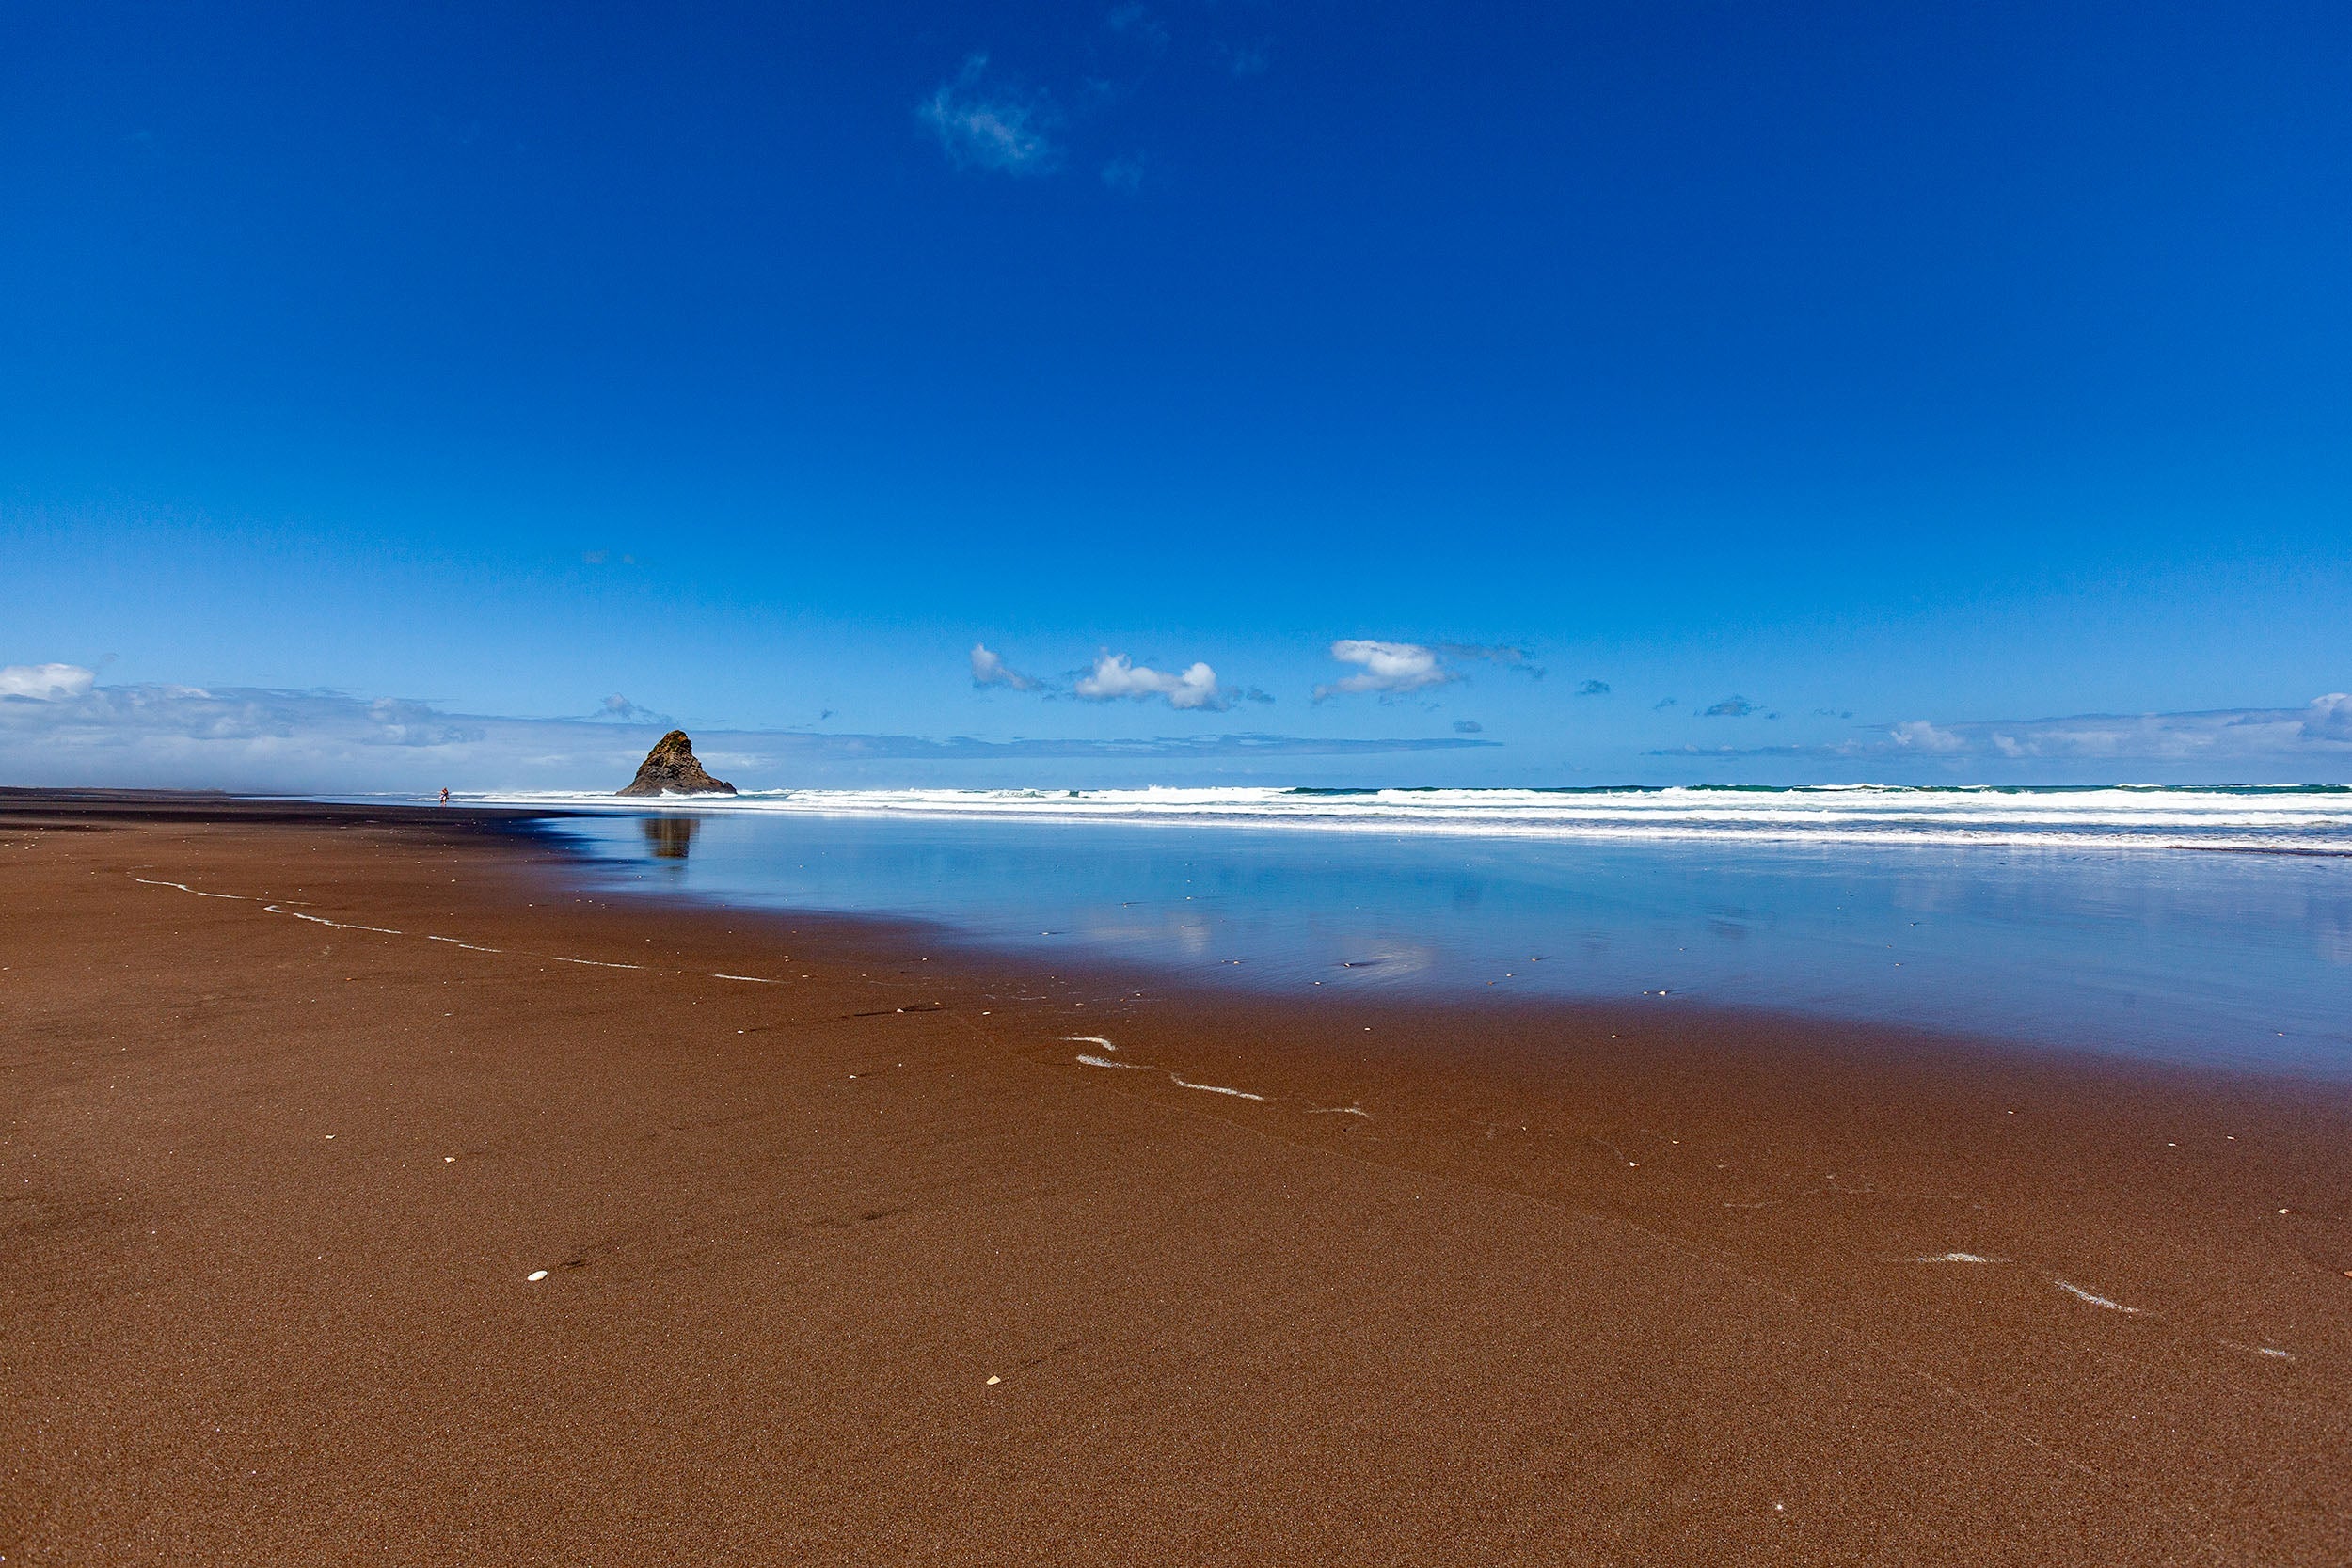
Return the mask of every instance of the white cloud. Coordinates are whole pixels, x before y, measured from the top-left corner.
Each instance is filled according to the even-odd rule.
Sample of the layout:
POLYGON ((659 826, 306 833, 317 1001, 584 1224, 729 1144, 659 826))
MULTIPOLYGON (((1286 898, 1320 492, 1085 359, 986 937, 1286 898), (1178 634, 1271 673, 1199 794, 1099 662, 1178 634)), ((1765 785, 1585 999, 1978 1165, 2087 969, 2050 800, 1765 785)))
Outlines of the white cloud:
MULTIPOLYGON (((1947 753, 1963 750, 1966 744, 1961 736, 1949 731, 1939 729, 1929 721, 1919 720, 1898 724, 1890 733, 1890 737, 1898 747, 1928 752, 1947 753)), ((2007 737, 1995 736, 1996 745, 2007 737)))
POLYGON ((1430 645, 1352 638, 1332 642, 1329 655, 1338 661, 1361 666, 1359 673, 1315 688, 1311 695, 1317 703, 1335 695, 1375 693, 1384 698, 1462 680, 1466 676, 1454 661, 1469 659, 1487 661, 1540 680, 1545 671, 1532 663, 1525 650, 1514 646, 1448 643, 1430 645))
POLYGON ((48 702, 81 697, 90 690, 96 678, 93 671, 79 666, 54 662, 36 665, 10 665, 0 668, 0 699, 14 697, 48 702))
POLYGON ((2307 717, 2302 726, 2302 734, 2306 738, 2352 742, 2352 694, 2331 693, 2315 699, 2309 705, 2307 717))
POLYGON ((1044 683, 1013 670, 997 654, 977 641, 969 654, 973 684, 977 689, 1001 685, 1017 691, 1031 691, 1042 689, 1044 683))
POLYGON ((1230 705, 1229 694, 1220 687, 1214 670, 1204 662, 1196 662, 1178 674, 1133 665, 1128 656, 1104 653, 1099 657, 1091 672, 1077 682, 1073 689, 1078 696, 1100 701, 1164 696, 1172 708, 1220 712, 1230 705))
POLYGON ((1444 664, 1436 649, 1417 644, 1366 640, 1342 640, 1331 644, 1330 655, 1337 661, 1362 666, 1359 673, 1313 689, 1313 699, 1320 702, 1333 695, 1365 693, 1395 694, 1445 684, 1461 678, 1459 673, 1444 664))
POLYGON ((967 58, 956 77, 941 86, 917 110, 918 118, 933 131, 949 161, 960 168, 972 167, 1018 175, 1048 173, 1058 164, 1059 150, 1051 135, 1060 119, 1050 100, 1041 94, 1026 96, 985 84, 987 55, 975 55, 967 58))

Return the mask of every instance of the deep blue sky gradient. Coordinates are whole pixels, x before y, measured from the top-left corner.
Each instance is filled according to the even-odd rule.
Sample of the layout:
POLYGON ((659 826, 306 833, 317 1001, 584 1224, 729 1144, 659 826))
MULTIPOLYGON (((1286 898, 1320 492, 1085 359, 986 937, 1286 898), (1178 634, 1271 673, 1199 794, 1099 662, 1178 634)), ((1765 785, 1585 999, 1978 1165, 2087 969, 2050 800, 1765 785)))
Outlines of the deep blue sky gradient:
POLYGON ((2336 4, 1355 6, 1222 2, 1111 7, 11 6, 0 34, 0 663, 68 660, 113 681, 338 688, 507 715, 580 714, 612 692, 693 722, 930 735, 1443 735, 1466 719, 1503 744, 1461 778, 1547 784, 1578 774, 1733 777, 1740 766, 1648 756, 1660 748, 1824 744, 1899 722, 2299 705, 2352 680, 2352 10, 2336 4), (1272 693, 1214 714, 975 690, 964 661, 974 640, 1048 677, 1110 650, 1272 693), (1309 700, 1336 638, 1522 645, 1550 673, 1537 681, 1490 666, 1407 700, 1309 700), (960 78, 973 99, 1032 106, 1055 150, 1026 173, 958 166, 919 111, 960 78), (1757 705, 1743 720, 1691 717, 1733 692, 1757 705))

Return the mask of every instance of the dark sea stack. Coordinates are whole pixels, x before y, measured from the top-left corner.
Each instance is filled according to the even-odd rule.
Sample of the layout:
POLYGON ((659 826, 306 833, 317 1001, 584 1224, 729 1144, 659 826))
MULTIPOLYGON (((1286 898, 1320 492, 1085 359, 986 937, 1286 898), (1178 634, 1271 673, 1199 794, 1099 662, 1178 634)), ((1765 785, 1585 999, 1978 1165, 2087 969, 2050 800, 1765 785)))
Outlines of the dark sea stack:
POLYGON ((712 778, 694 757, 690 737, 681 730, 672 730, 652 748, 632 783, 615 793, 625 797, 658 796, 667 794, 737 794, 734 784, 712 778))

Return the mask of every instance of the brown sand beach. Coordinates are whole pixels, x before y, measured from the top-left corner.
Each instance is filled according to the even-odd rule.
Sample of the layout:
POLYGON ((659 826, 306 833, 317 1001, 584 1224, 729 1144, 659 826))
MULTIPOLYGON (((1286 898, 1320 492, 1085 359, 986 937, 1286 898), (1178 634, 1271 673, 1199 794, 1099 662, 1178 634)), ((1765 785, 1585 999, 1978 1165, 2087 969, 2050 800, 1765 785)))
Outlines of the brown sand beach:
POLYGON ((0 1556, 6 1562, 2338 1563, 2352 1560, 2352 1103, 2344 1088, 2213 1076, 1788 1019, 1553 1005, 1419 1006, 1184 993, 1134 975, 977 958, 928 930, 586 896, 511 815, 12 792, 0 805, 0 1556))

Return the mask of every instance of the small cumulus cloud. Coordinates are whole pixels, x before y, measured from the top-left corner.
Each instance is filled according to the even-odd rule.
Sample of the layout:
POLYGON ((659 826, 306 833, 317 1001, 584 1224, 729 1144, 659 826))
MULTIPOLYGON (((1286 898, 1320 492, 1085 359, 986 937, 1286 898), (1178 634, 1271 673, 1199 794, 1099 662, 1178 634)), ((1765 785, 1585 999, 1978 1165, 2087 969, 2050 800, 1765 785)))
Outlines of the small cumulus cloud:
POLYGON ((1825 707, 1818 707, 1812 711, 1814 717, 1834 718, 1843 720, 1851 720, 1854 714, 1850 710, 1836 710, 1825 707))
POLYGON ((1651 705, 1654 712, 1677 706, 1678 699, 1670 696, 1661 699, 1651 705))
POLYGON ((1463 720, 1454 721, 1453 728, 1457 734, 1471 735, 1483 733, 1484 726, 1480 721, 1463 720))
POLYGON ((1544 670, 1533 664, 1525 651, 1515 646, 1447 643, 1432 645, 1365 639, 1348 639, 1332 642, 1329 653, 1336 661, 1359 666, 1358 673, 1314 688, 1312 696, 1318 703, 1337 695, 1372 693, 1388 698, 1465 679, 1457 660, 1484 660, 1541 679, 1544 670))
POLYGON ((1756 705, 1742 696, 1733 695, 1721 700, 1703 710, 1701 717, 1746 717, 1756 711, 1756 705))
POLYGON ((1173 673, 1134 664, 1128 655, 1104 652, 1089 673, 1078 680, 1072 689, 1077 697, 1096 701, 1166 699, 1171 707, 1184 710, 1224 711, 1230 705, 1232 694, 1219 685, 1214 670, 1207 663, 1196 661, 1182 672, 1173 673))
POLYGON ((2352 694, 2331 693, 2315 699, 2310 704, 2299 730, 2305 739, 2352 743, 2352 694))
POLYGON ((1954 752, 1964 749, 1965 741, 1952 731, 1942 730, 1928 721, 1920 720, 1899 724, 1890 731, 1890 738, 1897 747, 1923 752, 1943 753, 1954 752))
POLYGON ((1358 673, 1314 688, 1313 700, 1320 702, 1333 695, 1366 693, 1396 694, 1459 680, 1459 673, 1444 666, 1435 649, 1418 644, 1353 639, 1335 641, 1328 650, 1335 660, 1362 667, 1358 673))
POLYGON ((87 668, 65 663, 54 662, 33 665, 10 665, 0 668, 0 699, 18 698, 45 702, 78 698, 87 694, 95 682, 95 673, 87 668))
POLYGON ((918 118, 934 134, 946 157, 957 167, 1021 175, 1048 173, 1058 165, 1059 150, 1054 137, 1060 118, 1051 100, 1042 93, 1025 93, 990 83, 985 54, 969 55, 956 76, 943 85, 916 109, 918 118))
POLYGON ((1613 689, 1609 683, 1595 679, 1588 679, 1580 684, 1575 692, 1577 696, 1596 696, 1609 694, 1613 689))
POLYGON ((970 666, 973 684, 977 689, 1002 686, 1013 690, 1027 692, 1044 689, 1044 683, 1012 669, 995 653, 977 641, 970 652, 970 666))

